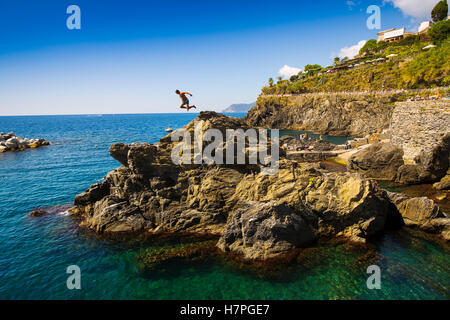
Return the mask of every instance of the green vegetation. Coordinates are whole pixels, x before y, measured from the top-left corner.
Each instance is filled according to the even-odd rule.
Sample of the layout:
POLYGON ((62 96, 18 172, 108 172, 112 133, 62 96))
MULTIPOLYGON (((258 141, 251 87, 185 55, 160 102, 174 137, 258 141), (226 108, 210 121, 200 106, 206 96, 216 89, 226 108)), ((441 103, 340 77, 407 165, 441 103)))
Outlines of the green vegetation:
POLYGON ((438 22, 443 20, 447 17, 448 13, 448 5, 446 0, 443 0, 436 4, 431 13, 432 20, 435 22, 438 22))
POLYGON ((402 73, 402 82, 409 88, 441 86, 446 86, 450 85, 450 41, 447 40, 446 45, 422 53, 409 63, 407 64, 402 73))
POLYGON ((304 67, 305 72, 294 76, 287 80, 280 81, 275 85, 261 89, 263 94, 298 94, 310 92, 331 92, 377 90, 390 89, 418 89, 439 87, 450 85, 450 43, 448 27, 448 21, 442 21, 429 30, 430 34, 426 36, 410 36, 396 42, 387 43, 383 41, 377 43, 376 40, 369 40, 361 50, 360 54, 357 58, 350 60, 335 61, 335 65, 324 68, 318 65, 308 65, 304 67), (424 50, 423 48, 431 43, 427 40, 431 39, 440 39, 436 41, 437 47, 424 50))
POLYGON ((376 51, 377 49, 377 40, 373 39, 372 39, 368 41, 367 41, 365 45, 360 49, 359 54, 363 54, 365 52, 372 51, 376 51))
POLYGON ((433 43, 433 44, 437 45, 445 41, 448 37, 450 33, 450 20, 444 20, 446 21, 441 21, 433 25, 429 30, 427 34, 430 38, 433 43))
POLYGON ((322 67, 320 65, 316 64, 313 65, 309 64, 304 67, 304 72, 309 75, 314 75, 319 73, 322 69, 322 67))

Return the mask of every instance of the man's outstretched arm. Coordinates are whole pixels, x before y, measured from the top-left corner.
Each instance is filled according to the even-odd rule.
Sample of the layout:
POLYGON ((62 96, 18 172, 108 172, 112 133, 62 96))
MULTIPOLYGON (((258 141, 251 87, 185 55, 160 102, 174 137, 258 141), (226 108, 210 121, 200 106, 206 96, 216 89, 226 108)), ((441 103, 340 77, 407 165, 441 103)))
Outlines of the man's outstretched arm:
POLYGON ((182 92, 182 94, 187 94, 191 96, 192 96, 192 94, 188 92, 182 92))

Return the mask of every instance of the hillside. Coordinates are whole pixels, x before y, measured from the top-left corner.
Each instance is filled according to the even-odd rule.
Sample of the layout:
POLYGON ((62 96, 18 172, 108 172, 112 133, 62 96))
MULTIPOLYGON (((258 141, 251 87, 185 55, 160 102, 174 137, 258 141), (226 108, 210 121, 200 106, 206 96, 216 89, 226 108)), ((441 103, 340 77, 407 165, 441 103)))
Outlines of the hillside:
POLYGON ((450 21, 443 21, 438 25, 440 34, 436 37, 433 33, 428 36, 410 36, 400 41, 389 43, 382 41, 378 43, 374 40, 370 40, 357 57, 351 60, 335 61, 334 65, 323 68, 318 65, 309 65, 305 67, 305 71, 293 76, 288 80, 279 80, 275 85, 271 79, 270 84, 262 89, 262 94, 298 94, 314 92, 331 92, 399 89, 415 89, 441 87, 450 85, 450 41, 448 37, 450 33, 450 21), (436 47, 426 48, 432 44, 436 47))

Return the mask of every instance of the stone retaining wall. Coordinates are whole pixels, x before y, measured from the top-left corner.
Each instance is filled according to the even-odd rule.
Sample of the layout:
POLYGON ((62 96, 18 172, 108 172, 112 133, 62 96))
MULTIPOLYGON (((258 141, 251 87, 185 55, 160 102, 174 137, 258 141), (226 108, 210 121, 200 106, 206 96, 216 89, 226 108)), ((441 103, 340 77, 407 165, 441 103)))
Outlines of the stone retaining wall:
POLYGON ((450 132, 450 101, 430 101, 400 102, 396 103, 392 117, 390 126, 391 136, 391 143, 402 147, 404 152, 403 161, 407 164, 416 164, 419 156, 422 152, 430 152, 439 144, 443 137, 450 132))

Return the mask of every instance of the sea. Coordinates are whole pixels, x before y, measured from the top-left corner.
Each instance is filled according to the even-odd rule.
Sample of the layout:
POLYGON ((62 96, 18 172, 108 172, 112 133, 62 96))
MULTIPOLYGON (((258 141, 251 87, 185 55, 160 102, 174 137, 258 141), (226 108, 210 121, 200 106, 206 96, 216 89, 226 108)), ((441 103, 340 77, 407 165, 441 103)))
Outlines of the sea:
MULTIPOLYGON (((355 248, 345 243, 324 242, 305 250, 303 257, 281 272, 269 274, 215 257, 207 258, 200 261, 176 261, 148 270, 140 262, 140 256, 159 247, 176 246, 186 240, 118 239, 105 238, 78 227, 78 221, 66 213, 75 196, 103 178, 109 171, 121 165, 109 155, 109 145, 118 142, 156 142, 166 134, 165 127, 177 129, 194 119, 198 114, 130 114, 42 116, 12 116, 0 117, 0 132, 14 131, 20 137, 43 138, 51 142, 51 146, 17 152, 0 153, 0 299, 405 299, 450 299, 449 245, 418 231, 406 229, 398 232, 387 233, 372 242, 370 249, 355 248), (366 271, 369 264, 380 266, 381 289, 368 289, 367 281, 371 274, 366 271), (79 266, 81 289, 69 289, 67 268, 73 265, 79 266), (54 213, 30 218, 29 213, 36 208, 51 208, 54 213)), ((323 136, 334 143, 342 143, 348 138, 323 136)), ((297 135, 302 132, 284 132, 297 135)), ((241 117, 245 114, 232 114, 241 117)))

